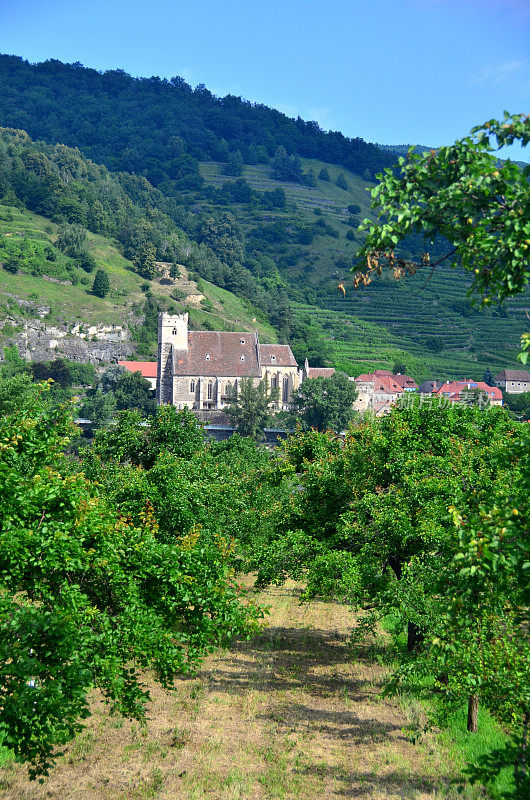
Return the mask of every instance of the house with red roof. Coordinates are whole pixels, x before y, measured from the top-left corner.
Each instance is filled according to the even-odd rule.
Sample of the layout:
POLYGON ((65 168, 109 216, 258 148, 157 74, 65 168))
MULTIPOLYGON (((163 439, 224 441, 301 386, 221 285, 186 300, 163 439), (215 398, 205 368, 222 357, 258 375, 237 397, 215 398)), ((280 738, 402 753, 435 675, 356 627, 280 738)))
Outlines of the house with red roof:
POLYGON ((377 416, 388 414, 395 403, 404 393, 417 391, 418 386, 410 376, 393 373, 389 370, 377 370, 372 373, 364 373, 354 379, 359 393, 354 403, 354 409, 360 412, 371 411, 377 416))
POLYGON ((156 390, 157 374, 157 362, 133 361, 118 361, 118 364, 132 373, 138 372, 149 382, 151 390, 156 390))
POLYGON ((495 405, 502 406, 503 402, 502 391, 496 386, 492 387, 481 381, 475 382, 467 380, 461 381, 447 381, 439 388, 433 394, 441 398, 446 398, 446 402, 453 403, 475 403, 481 407, 486 407, 489 405, 495 405))

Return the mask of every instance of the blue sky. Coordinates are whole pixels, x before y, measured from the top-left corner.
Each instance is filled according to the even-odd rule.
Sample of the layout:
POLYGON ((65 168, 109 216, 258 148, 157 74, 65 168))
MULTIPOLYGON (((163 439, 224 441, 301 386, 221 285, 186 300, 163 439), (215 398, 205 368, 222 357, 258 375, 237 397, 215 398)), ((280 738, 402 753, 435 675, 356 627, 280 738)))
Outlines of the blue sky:
MULTIPOLYGON (((417 143, 438 146, 465 135, 473 125, 501 115, 505 108, 514 113, 530 113, 530 0, 269 0, 265 3, 246 0, 11 0, 0 0, 0 52, 20 55, 33 62, 52 57, 101 69, 122 68, 134 75, 182 76, 193 85, 203 83, 218 96, 230 93, 273 106, 290 115, 317 120, 322 127, 386 144, 417 143)), ((517 150, 511 155, 530 161, 529 152, 517 150)))

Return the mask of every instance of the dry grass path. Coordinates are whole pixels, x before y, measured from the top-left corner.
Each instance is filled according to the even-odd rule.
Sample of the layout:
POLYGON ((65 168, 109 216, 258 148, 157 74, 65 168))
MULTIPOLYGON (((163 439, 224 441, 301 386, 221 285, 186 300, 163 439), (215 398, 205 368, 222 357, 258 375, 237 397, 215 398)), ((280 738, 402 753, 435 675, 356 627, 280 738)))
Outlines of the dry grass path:
POLYGON ((108 717, 103 707, 97 704, 87 729, 76 739, 44 785, 29 784, 21 767, 11 765, 0 774, 0 800, 196 800, 317 800, 321 798, 382 798, 422 800, 454 796, 443 755, 433 739, 413 746, 402 733, 408 717, 397 702, 381 698, 380 690, 383 668, 361 652, 353 658, 347 644, 353 616, 341 604, 316 602, 306 607, 298 604, 296 588, 293 584, 266 592, 262 598, 271 606, 266 629, 255 639, 209 658, 200 673, 192 679, 179 681, 176 694, 153 689, 148 724, 145 728, 116 717, 108 717))

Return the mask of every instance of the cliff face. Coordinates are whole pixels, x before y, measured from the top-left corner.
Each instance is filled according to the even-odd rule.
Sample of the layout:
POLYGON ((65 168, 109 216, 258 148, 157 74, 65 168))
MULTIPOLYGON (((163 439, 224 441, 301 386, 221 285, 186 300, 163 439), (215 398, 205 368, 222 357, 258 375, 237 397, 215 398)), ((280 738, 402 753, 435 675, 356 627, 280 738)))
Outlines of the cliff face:
POLYGON ((4 334, 2 338, 2 347, 9 345, 16 345, 22 358, 33 361, 44 361, 62 357, 66 357, 74 361, 91 363, 97 366, 125 359, 135 351, 128 325, 91 325, 80 323, 72 324, 65 320, 46 321, 50 309, 45 306, 35 306, 26 310, 36 316, 27 317, 7 316, 0 324, 0 334, 4 334))

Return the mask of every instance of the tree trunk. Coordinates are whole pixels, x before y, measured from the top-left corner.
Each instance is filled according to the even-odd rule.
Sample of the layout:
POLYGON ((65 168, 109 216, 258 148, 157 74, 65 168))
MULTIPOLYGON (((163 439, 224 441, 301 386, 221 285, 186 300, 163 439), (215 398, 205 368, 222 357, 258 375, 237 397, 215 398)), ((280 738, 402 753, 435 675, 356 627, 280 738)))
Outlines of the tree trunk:
POLYGON ((473 694, 469 696, 468 703, 467 728, 467 731, 474 733, 478 732, 478 695, 473 694))
POLYGON ((412 622, 408 622, 407 631, 407 651, 412 652, 420 647, 423 641, 424 637, 423 631, 416 625, 412 622))

